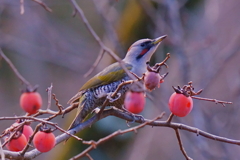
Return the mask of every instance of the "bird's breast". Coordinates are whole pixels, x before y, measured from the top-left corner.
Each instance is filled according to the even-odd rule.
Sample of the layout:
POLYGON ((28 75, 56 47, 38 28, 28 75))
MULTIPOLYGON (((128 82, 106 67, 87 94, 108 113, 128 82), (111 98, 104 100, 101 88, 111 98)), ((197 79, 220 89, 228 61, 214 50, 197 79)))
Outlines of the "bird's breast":
POLYGON ((145 73, 147 71, 145 63, 144 65, 139 65, 141 64, 134 66, 131 70, 131 72, 135 73, 138 77, 142 77, 143 73, 145 73))

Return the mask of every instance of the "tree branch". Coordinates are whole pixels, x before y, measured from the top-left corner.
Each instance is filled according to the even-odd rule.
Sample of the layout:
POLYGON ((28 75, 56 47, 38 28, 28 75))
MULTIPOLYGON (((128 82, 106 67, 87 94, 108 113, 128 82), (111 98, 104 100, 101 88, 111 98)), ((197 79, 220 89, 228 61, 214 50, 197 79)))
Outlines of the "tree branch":
POLYGON ((46 11, 51 12, 52 12, 52 9, 47 6, 46 4, 41 1, 37 0, 32 0, 32 1, 37 3, 43 7, 46 11))
POLYGON ((99 145, 116 136, 130 132, 137 132, 137 130, 143 127, 152 122, 158 120, 156 119, 161 119, 163 117, 164 113, 162 113, 162 114, 158 116, 149 122, 146 122, 139 125, 135 127, 130 128, 125 130, 120 130, 116 131, 113 133, 105 137, 100 139, 96 142, 91 140, 92 141, 83 141, 84 144, 88 144, 92 146, 90 146, 82 152, 79 154, 70 159, 71 160, 75 160, 87 155, 89 151, 93 150, 94 149, 99 145))
POLYGON ((101 60, 105 52, 103 49, 101 49, 99 54, 98 55, 98 56, 91 68, 84 74, 84 77, 88 77, 94 70, 97 66, 101 60))
POLYGON ((183 146, 181 139, 180 134, 178 129, 175 129, 176 135, 179 143, 180 149, 181 150, 183 154, 186 159, 187 160, 191 160, 193 159, 189 157, 186 152, 183 146))
MULTIPOLYGON (((204 137, 210 139, 226 143, 240 145, 240 140, 236 140, 218 136, 203 131, 197 128, 186 125, 179 123, 169 123, 166 121, 153 121, 146 119, 143 121, 147 123, 147 125, 152 126, 167 127, 175 129, 179 129, 191 132, 204 137)), ((96 122, 101 119, 111 115, 128 121, 132 121, 135 120, 135 122, 139 123, 143 123, 142 119, 140 117, 136 116, 134 117, 123 112, 118 109, 108 109, 110 110, 106 110, 102 113, 100 118, 96 115, 84 122, 80 124, 75 128, 72 128, 74 129, 68 131, 68 133, 73 134, 75 134, 91 126, 96 122)), ((24 157, 26 160, 35 158, 37 156, 42 153, 34 149, 28 152, 27 151, 24 157)), ((11 157, 15 159, 20 159, 22 158, 18 152, 13 152, 4 150, 4 153, 7 159, 11 157)), ((64 141, 69 138, 71 138, 69 134, 64 133, 56 137, 56 145, 64 141)), ((5 118, 8 119, 16 119, 13 117, 5 118)))
MULTIPOLYGON (((104 45, 104 44, 96 33, 91 26, 88 21, 87 18, 86 18, 84 13, 80 7, 75 0, 70 0, 73 5, 75 10, 80 16, 86 27, 94 38, 98 43, 103 51, 105 51, 111 55, 117 62, 119 62, 120 65, 127 74, 131 79, 134 79, 134 77, 128 70, 121 59, 110 49, 104 45)), ((100 53, 101 55, 101 52, 100 53)))
POLYGON ((20 81, 28 86, 31 86, 31 84, 21 75, 13 64, 3 52, 1 48, 0 49, 0 55, 8 64, 15 74, 20 80, 20 81))

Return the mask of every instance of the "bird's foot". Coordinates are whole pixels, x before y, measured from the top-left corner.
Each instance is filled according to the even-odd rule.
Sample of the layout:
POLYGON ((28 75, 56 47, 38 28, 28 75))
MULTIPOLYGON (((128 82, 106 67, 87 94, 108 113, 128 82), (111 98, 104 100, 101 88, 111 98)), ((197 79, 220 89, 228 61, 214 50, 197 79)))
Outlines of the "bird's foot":
POLYGON ((129 126, 129 123, 135 123, 136 121, 140 121, 141 123, 145 122, 145 120, 143 116, 141 115, 134 114, 130 112, 126 109, 123 107, 122 108, 123 112, 124 112, 131 116, 132 118, 133 116, 132 120, 133 119, 132 121, 126 121, 128 126, 129 126))
MULTIPOLYGON (((100 108, 96 108, 90 112, 92 113, 90 114, 98 114, 99 113, 101 109, 100 108)), ((113 108, 106 108, 108 109, 104 109, 104 111, 112 109, 113 108)))
POLYGON ((93 113, 98 114, 100 112, 100 108, 96 108, 90 112, 92 113, 90 114, 95 114, 93 113))
POLYGON ((130 113, 130 116, 134 117, 132 119, 134 120, 130 121, 127 121, 127 123, 135 123, 136 121, 140 121, 141 123, 145 122, 145 120, 143 116, 142 115, 138 115, 136 114, 130 113))
POLYGON ((113 99, 112 97, 112 93, 114 92, 109 92, 111 93, 108 93, 106 98, 108 99, 110 103, 112 103, 117 100, 121 97, 121 93, 117 93, 117 94, 113 99))
POLYGON ((133 118, 133 120, 131 121, 126 121, 128 127, 132 127, 128 124, 131 123, 135 123, 136 121, 140 121, 141 123, 145 122, 145 120, 143 116, 142 115, 138 115, 131 113, 130 117, 131 115, 133 118))
POLYGON ((135 114, 134 117, 135 122, 136 121, 141 121, 139 122, 143 123, 145 122, 145 118, 141 115, 139 115, 135 114))

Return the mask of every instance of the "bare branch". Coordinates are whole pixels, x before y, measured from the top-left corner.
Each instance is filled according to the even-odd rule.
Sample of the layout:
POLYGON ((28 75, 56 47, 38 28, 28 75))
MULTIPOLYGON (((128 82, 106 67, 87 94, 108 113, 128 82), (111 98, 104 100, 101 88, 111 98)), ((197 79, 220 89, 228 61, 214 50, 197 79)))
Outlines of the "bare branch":
POLYGON ((1 48, 0 49, 0 55, 8 64, 15 74, 20 80, 21 82, 28 86, 31 86, 31 84, 21 75, 13 64, 3 52, 1 48))
POLYGON ((24 10, 25 12, 24 7, 24 0, 20 0, 20 14, 24 14, 24 10))
POLYGON ((130 128, 125 130, 120 130, 116 131, 113 133, 105 137, 100 139, 96 142, 92 141, 83 141, 84 144, 88 144, 92 146, 90 146, 82 152, 79 154, 70 159, 71 160, 79 159, 80 158, 86 155, 90 151, 96 148, 96 146, 101 144, 102 143, 103 143, 108 140, 116 136, 129 132, 134 132, 136 133, 138 129, 139 129, 154 121, 163 117, 164 113, 162 113, 162 114, 158 116, 152 120, 148 122, 146 122, 135 127, 130 128))
POLYGON ((166 63, 170 57, 170 53, 167 53, 166 57, 162 62, 158 63, 156 63, 154 67, 156 68, 163 65, 167 67, 165 68, 168 68, 168 65, 166 63))
POLYGON ((93 159, 87 152, 86 157, 87 157, 91 160, 93 160, 93 159))
POLYGON ((84 13, 80 7, 75 0, 70 0, 72 3, 74 7, 74 8, 76 11, 80 16, 85 25, 91 34, 98 43, 100 45, 101 49, 105 51, 111 55, 117 62, 119 62, 120 65, 127 74, 131 79, 134 79, 134 77, 128 70, 121 59, 110 49, 104 45, 104 44, 96 33, 91 26, 88 21, 87 18, 86 18, 84 13))
POLYGON ((55 127, 62 132, 74 138, 79 141, 82 141, 82 139, 68 132, 57 125, 54 125, 54 127, 55 127))
POLYGON ((98 55, 98 56, 91 68, 84 74, 84 77, 88 77, 94 70, 97 66, 101 60, 105 52, 105 51, 101 49, 99 54, 98 55))
POLYGON ((5 160, 5 153, 4 155, 2 144, 0 140, 0 150, 1 160, 5 160))
POLYGON ((181 139, 180 134, 178 129, 175 129, 176 135, 179 143, 180 149, 181 150, 183 154, 186 159, 187 160, 191 160, 193 159, 189 157, 186 152, 183 146, 181 139))
POLYGON ((114 17, 118 18, 117 17, 119 13, 118 11, 111 6, 111 2, 109 1, 110 3, 106 2, 108 3, 103 2, 104 4, 104 8, 103 5, 99 5, 99 1, 97 0, 92 0, 93 4, 94 3, 96 10, 101 17, 102 19, 102 23, 105 29, 105 32, 107 37, 115 50, 121 55, 125 55, 123 48, 121 45, 118 34, 116 30, 115 25, 112 19, 114 17), (116 15, 112 15, 111 13, 111 18, 109 15, 112 11, 109 10, 115 9, 114 10, 116 15))
POLYGON ((46 11, 51 12, 52 12, 52 9, 47 6, 46 4, 39 0, 31 0, 37 3, 43 7, 46 11))
POLYGON ((167 120, 167 123, 171 123, 172 119, 174 116, 174 114, 172 112, 167 120))
POLYGON ((21 123, 17 126, 15 131, 11 133, 11 134, 8 138, 2 145, 3 148, 17 133, 18 131, 19 133, 20 128, 22 128, 25 123, 26 122, 23 122, 21 123))
POLYGON ((232 102, 223 101, 215 99, 204 98, 202 97, 190 96, 194 99, 202 100, 206 101, 215 102, 216 104, 219 103, 223 105, 224 107, 224 104, 232 104, 232 102))
POLYGON ((48 101, 47 110, 49 110, 51 106, 52 92, 52 90, 53 86, 51 82, 50 88, 49 86, 46 90, 48 93, 48 101))
MULTIPOLYGON (((154 126, 167 127, 175 129, 179 129, 188 131, 204 137, 210 139, 222 142, 231 144, 240 145, 240 140, 229 139, 224 137, 222 137, 205 132, 197 128, 186 125, 179 123, 167 123, 167 121, 153 121, 146 119, 143 120, 148 124, 146 125, 154 126)), ((102 113, 100 118, 96 115, 84 122, 79 125, 73 129, 67 132, 69 133, 74 134, 86 128, 91 126, 100 119, 104 118, 110 115, 115 116, 128 121, 132 121, 134 120, 138 123, 142 123, 142 119, 138 117, 134 117, 123 112, 118 109, 108 109, 110 110, 106 110, 102 113)), ((24 158, 27 159, 31 159, 37 156, 42 153, 34 149, 32 151, 26 152, 24 158)), ((4 151, 6 158, 13 157, 11 158, 17 159, 21 159, 22 157, 17 153, 4 150, 4 151)), ((70 135, 64 133, 56 137, 56 145, 64 141, 70 137, 70 135)), ((5 118, 5 120, 10 119, 16 119, 13 117, 5 118)), ((56 125, 53 122, 52 125, 56 125)))
POLYGON ((52 94, 53 98, 56 102, 56 104, 59 110, 59 113, 62 114, 63 112, 63 107, 60 103, 59 105, 59 100, 57 99, 55 94, 52 94))
POLYGON ((32 135, 30 136, 27 144, 24 148, 20 153, 21 156, 23 157, 27 150, 29 148, 32 141, 35 135, 38 131, 39 129, 42 125, 43 124, 38 124, 35 128, 35 129, 32 135))

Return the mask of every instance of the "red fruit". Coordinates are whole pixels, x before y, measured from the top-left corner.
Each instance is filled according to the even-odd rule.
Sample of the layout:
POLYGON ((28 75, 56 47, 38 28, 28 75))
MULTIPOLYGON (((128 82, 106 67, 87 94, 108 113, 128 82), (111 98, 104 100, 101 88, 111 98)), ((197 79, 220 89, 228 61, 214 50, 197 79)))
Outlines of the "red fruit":
POLYGON ((143 92, 136 92, 128 91, 126 94, 126 96, 124 102, 125 107, 129 112, 137 114, 143 111, 145 103, 145 97, 143 92))
POLYGON ((37 150, 41 152, 47 152, 51 150, 55 145, 55 137, 53 133, 51 132, 38 131, 35 135, 33 139, 33 143, 37 150))
POLYGON ((30 114, 34 114, 37 113, 40 108, 42 104, 42 100, 41 95, 37 92, 26 92, 22 93, 22 94, 20 98, 20 105, 24 111, 25 111, 30 114))
POLYGON ((28 142, 30 136, 33 134, 33 130, 31 126, 29 125, 24 125, 23 129, 23 133, 25 136, 28 142))
MULTIPOLYGON (((24 134, 21 134, 20 132, 16 133, 20 135, 15 135, 17 136, 16 138, 12 138, 7 144, 6 146, 8 149, 8 150, 17 152, 23 150, 24 148, 27 144, 27 140, 24 134)), ((8 137, 5 139, 8 140, 8 137)))
MULTIPOLYGON (((33 130, 31 126, 26 124, 23 126, 22 134, 23 133, 24 134, 28 142, 30 136, 33 134, 33 130)), ((14 127, 18 125, 20 123, 16 122, 10 126, 14 127)))
POLYGON ((144 82, 144 83, 147 89, 152 90, 156 88, 156 87, 160 87, 159 83, 161 78, 161 75, 160 77, 159 73, 154 72, 150 71, 148 71, 145 73, 144 82))
POLYGON ((171 112, 175 115, 181 117, 183 117, 190 113, 193 107, 193 102, 191 97, 186 97, 185 95, 178 93, 174 92, 171 96, 169 100, 169 107, 171 112))

